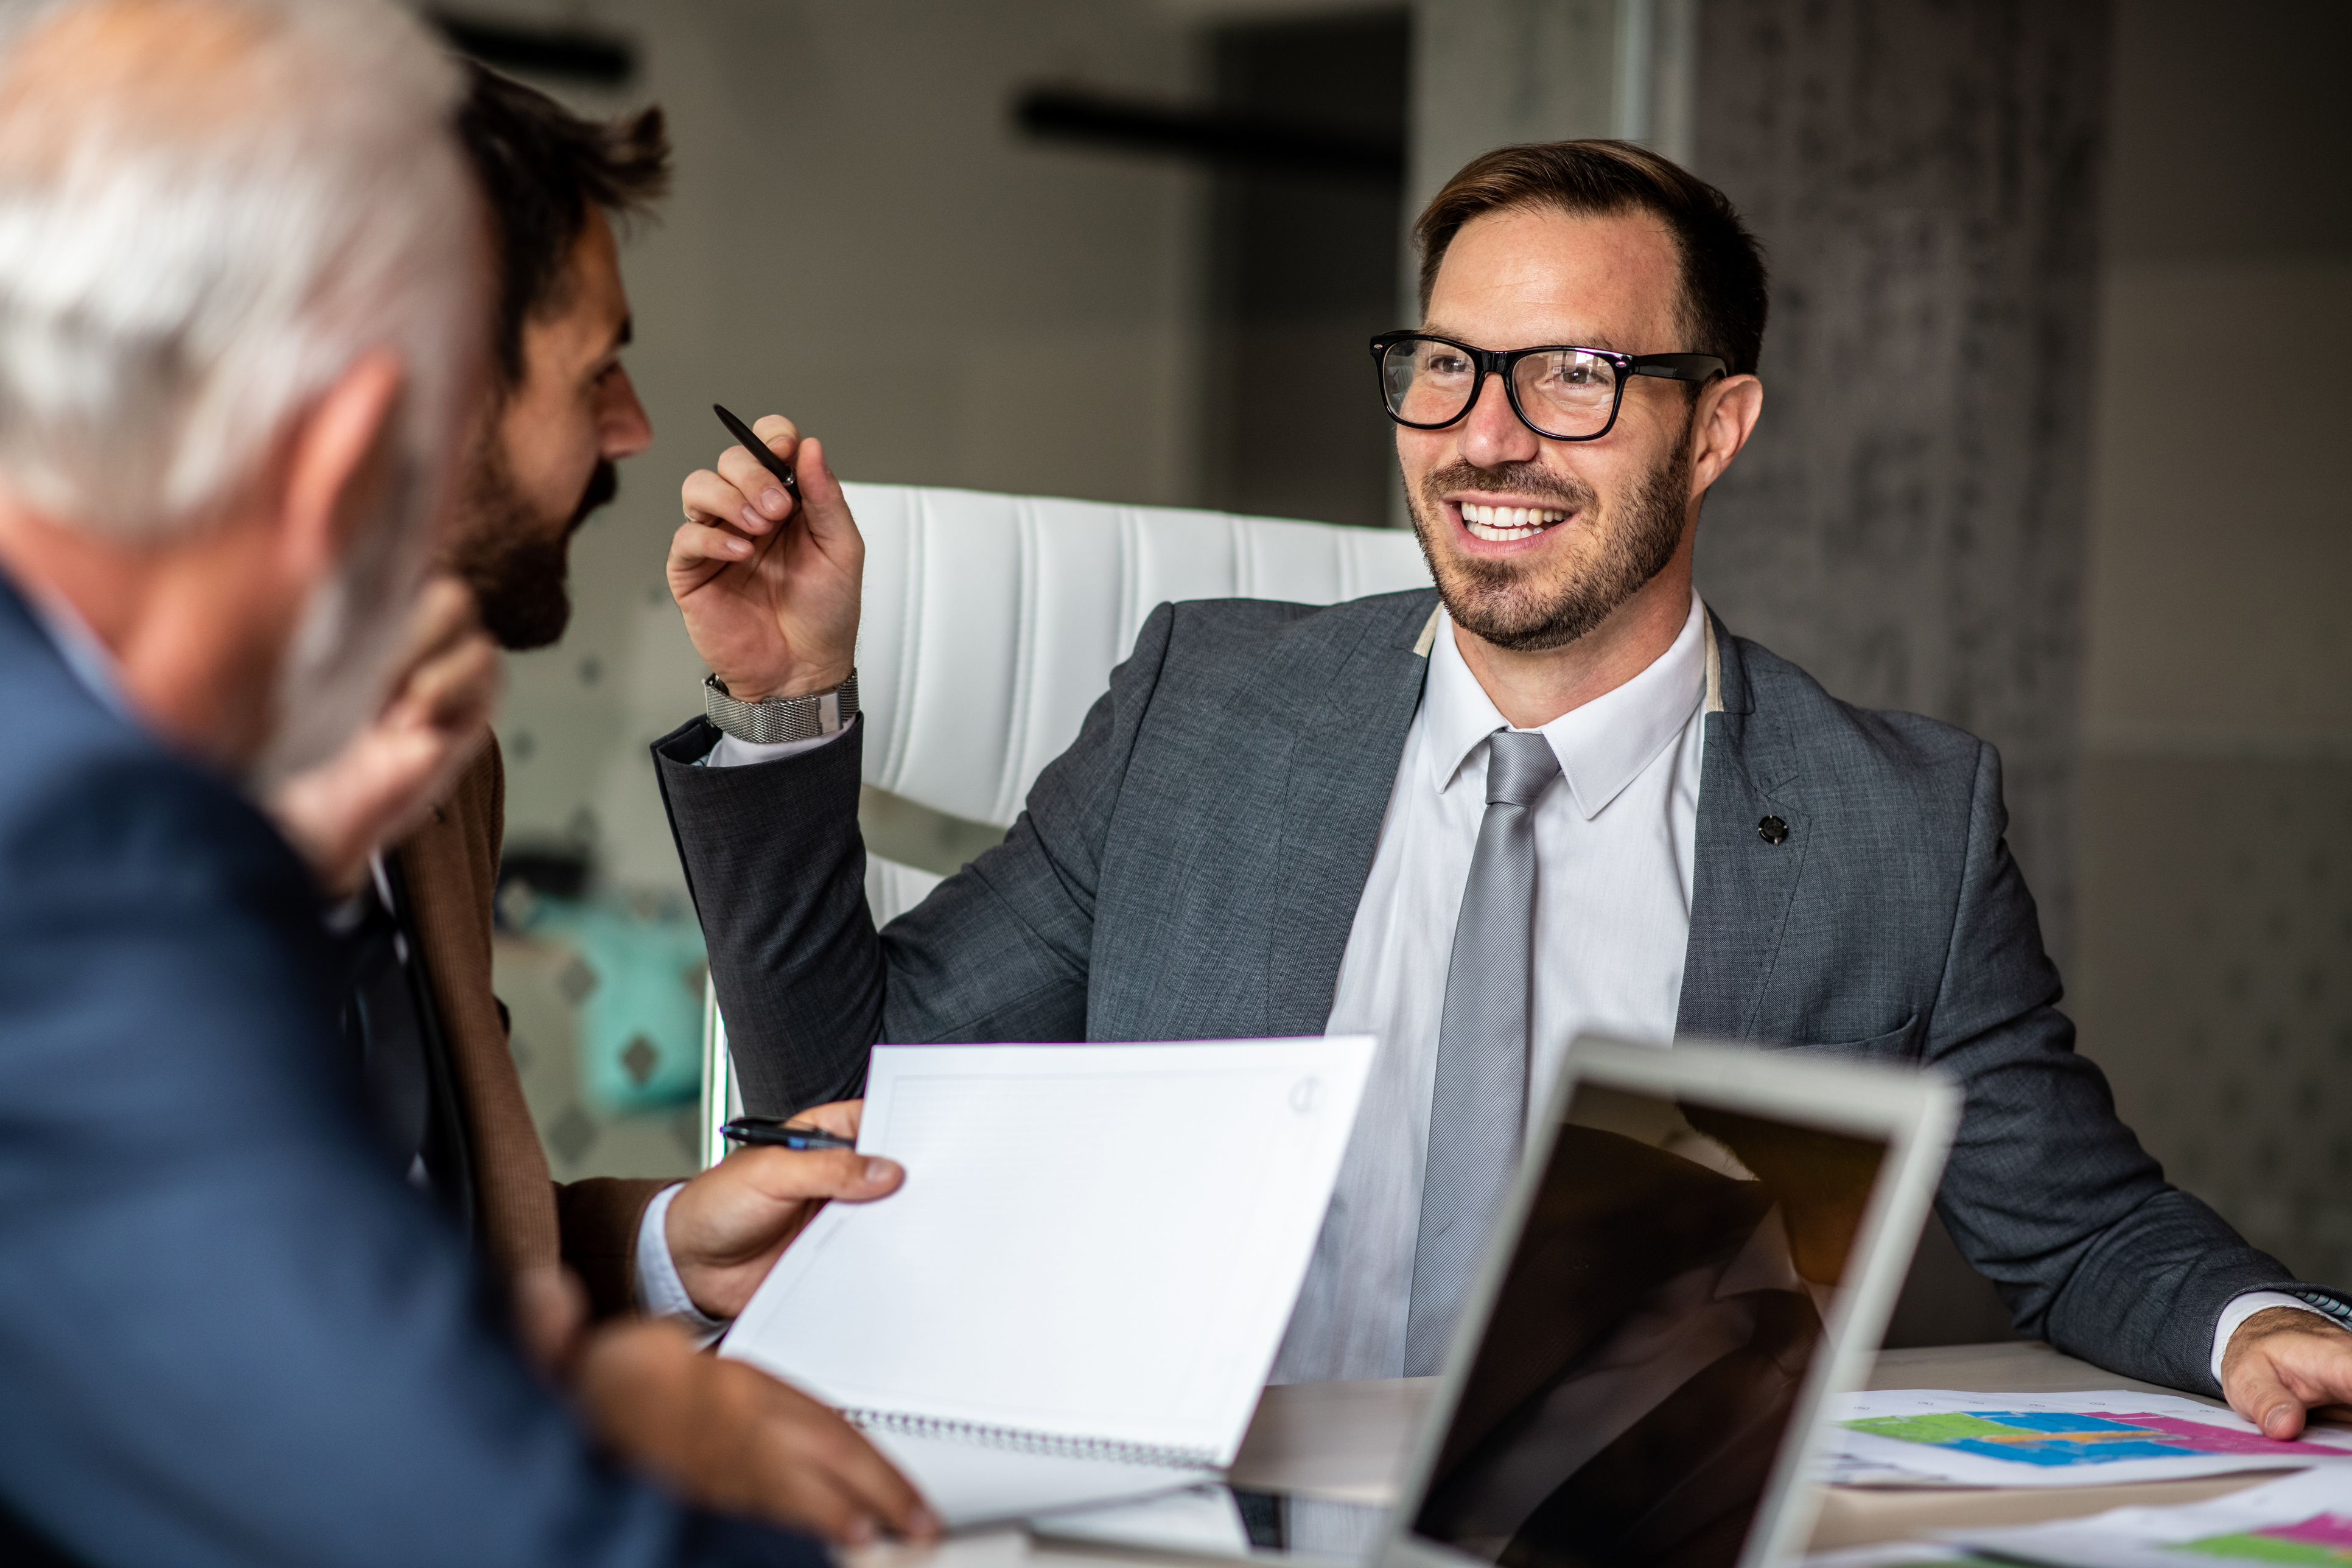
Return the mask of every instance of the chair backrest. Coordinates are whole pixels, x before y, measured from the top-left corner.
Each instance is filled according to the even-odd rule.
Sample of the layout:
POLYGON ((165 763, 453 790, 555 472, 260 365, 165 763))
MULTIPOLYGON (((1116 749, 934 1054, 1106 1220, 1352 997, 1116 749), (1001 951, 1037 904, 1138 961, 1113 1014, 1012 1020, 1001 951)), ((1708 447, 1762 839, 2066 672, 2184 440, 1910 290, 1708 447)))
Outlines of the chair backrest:
POLYGON ((1042 767, 1066 748, 1152 608, 1165 601, 1233 596, 1325 604, 1429 584, 1428 573, 1412 533, 1187 510, 898 486, 845 486, 867 547, 859 662, 866 782, 930 808, 975 822, 1009 827, 1042 767))
MULTIPOLYGON (((1068 746, 1151 609, 1163 601, 1218 597, 1267 598, 1318 605, 1429 584, 1427 567, 1410 531, 890 484, 845 487, 867 546, 858 656, 866 784, 935 814, 1009 828, 1041 769, 1068 746)), ((868 854, 867 896, 880 924, 925 898, 940 876, 868 854)), ((716 1005, 707 1010, 705 1160, 721 1155, 716 1123, 738 1110, 716 1005)))

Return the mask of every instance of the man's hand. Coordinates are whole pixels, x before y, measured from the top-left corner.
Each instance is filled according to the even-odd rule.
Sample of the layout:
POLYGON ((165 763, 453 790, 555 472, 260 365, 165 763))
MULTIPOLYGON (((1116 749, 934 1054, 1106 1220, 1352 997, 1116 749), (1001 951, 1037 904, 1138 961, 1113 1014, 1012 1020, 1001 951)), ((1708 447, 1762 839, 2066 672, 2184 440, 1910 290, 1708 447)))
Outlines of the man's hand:
POLYGON ((853 668, 865 547, 840 488, 815 440, 803 441, 791 421, 772 414, 755 422, 754 431, 776 455, 793 464, 801 499, 797 502, 746 448, 731 446, 719 458, 717 470, 696 470, 680 488, 687 520, 674 536, 667 564, 667 580, 697 651, 738 700, 751 701, 829 690, 845 679, 853 668))
MULTIPOLYGON (((870 1202, 898 1189, 905 1172, 895 1162, 846 1151, 803 1151, 756 1147, 739 1150, 685 1184, 667 1210, 666 1238, 682 1283, 698 1309, 713 1318, 730 1319, 738 1315, 782 1252, 827 1200, 870 1202)), ((857 1133, 863 1102, 846 1101, 814 1108, 794 1118, 850 1139, 857 1133)))
POLYGON ((2254 1313, 2236 1329, 2225 1352, 2221 1370, 2222 1392, 2232 1408, 2274 1440, 2293 1439, 2302 1432, 2307 1410, 2352 1405, 2352 1334, 2317 1313, 2276 1306, 2254 1313))
POLYGON ((919 1541, 937 1535, 939 1526, 909 1483, 835 1411, 748 1364, 698 1352, 687 1334, 672 1322, 650 1321, 605 1329, 592 1335, 578 1358, 572 1390, 593 1431, 619 1456, 700 1506, 807 1530, 852 1547, 870 1543, 881 1530, 919 1541))
POLYGON ((675 1324, 634 1322, 591 1329, 584 1293, 567 1268, 554 1265, 520 1273, 511 1283, 517 1329, 526 1358, 550 1384, 572 1396, 595 1436, 618 1455, 697 1504, 818 1532, 853 1546, 870 1542, 880 1526, 916 1540, 936 1535, 938 1526, 909 1485, 838 1414, 752 1367, 701 1353, 675 1324))
POLYGON ((501 678, 497 647, 480 627, 473 594, 454 576, 429 581, 419 599, 391 694, 381 712, 334 757, 286 781, 267 804, 268 810, 329 893, 342 898, 357 889, 370 855, 411 833, 453 785, 487 740, 501 678))

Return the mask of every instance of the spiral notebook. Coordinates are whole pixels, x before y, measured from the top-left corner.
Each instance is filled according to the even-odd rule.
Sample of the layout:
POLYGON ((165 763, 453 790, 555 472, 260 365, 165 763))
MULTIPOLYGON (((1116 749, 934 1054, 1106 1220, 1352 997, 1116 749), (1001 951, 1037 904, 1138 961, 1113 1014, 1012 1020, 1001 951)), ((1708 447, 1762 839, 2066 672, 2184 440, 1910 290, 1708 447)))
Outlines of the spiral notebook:
POLYGON ((783 1255, 720 1347, 843 1409, 906 1472, 950 1527, 1182 1488, 1233 1461, 1276 1353, 1316 1243, 1374 1052, 1370 1037, 1167 1044, 880 1047, 874 1050, 859 1147, 906 1165, 901 1191, 874 1205, 829 1205, 783 1255))

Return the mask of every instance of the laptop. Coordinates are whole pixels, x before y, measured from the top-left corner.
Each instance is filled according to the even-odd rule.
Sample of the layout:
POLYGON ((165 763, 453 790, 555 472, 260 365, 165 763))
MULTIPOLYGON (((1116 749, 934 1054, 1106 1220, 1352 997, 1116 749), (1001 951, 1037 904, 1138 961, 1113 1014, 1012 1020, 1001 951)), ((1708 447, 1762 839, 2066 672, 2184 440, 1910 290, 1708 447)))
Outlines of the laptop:
POLYGON ((1391 1507, 1210 1485, 1132 1503, 1030 1520, 1041 1540, 1219 1557, 1422 1568, 1759 1568, 1801 1552, 1812 1526, 1819 1489, 1803 1484, 1823 1400, 1858 1385, 1882 1335, 1938 1181, 1958 1112, 1958 1091, 1934 1075, 1784 1051, 1684 1040, 1664 1049, 1587 1037, 1571 1045, 1464 1310, 1391 1507))

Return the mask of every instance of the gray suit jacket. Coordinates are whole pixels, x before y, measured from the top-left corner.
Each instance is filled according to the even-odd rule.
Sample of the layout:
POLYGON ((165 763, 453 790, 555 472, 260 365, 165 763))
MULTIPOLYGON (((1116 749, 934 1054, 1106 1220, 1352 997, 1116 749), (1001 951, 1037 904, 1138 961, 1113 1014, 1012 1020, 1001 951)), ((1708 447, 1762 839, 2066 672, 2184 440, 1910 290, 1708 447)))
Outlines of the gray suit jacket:
MULTIPOLYGON (((699 721, 656 744, 662 788, 698 910, 747 1106, 773 1113, 856 1092, 874 1041, 1161 1040, 1320 1034, 1427 665, 1413 647, 1435 604, 1428 589, 1318 608, 1255 600, 1161 605, 1068 751, 1043 772, 1008 837, 877 935, 863 901, 856 745, 844 742, 768 765, 697 768, 717 733, 699 721)), ((2231 1296, 2294 1282, 2198 1200, 2171 1187, 2116 1115, 2104 1078, 2074 1047, 2031 897, 2005 846, 1999 760, 1992 747, 1947 724, 1841 704, 1796 668, 1718 626, 1722 710, 1706 716, 1693 914, 1678 1026, 1682 1031, 1942 1068, 1966 1085, 1966 1109, 1937 1207, 1963 1252, 2000 1290, 2021 1331, 2135 1377, 2209 1392, 2212 1327, 2231 1296), (1777 845, 1759 834, 1766 816, 1788 825, 1777 845)))

